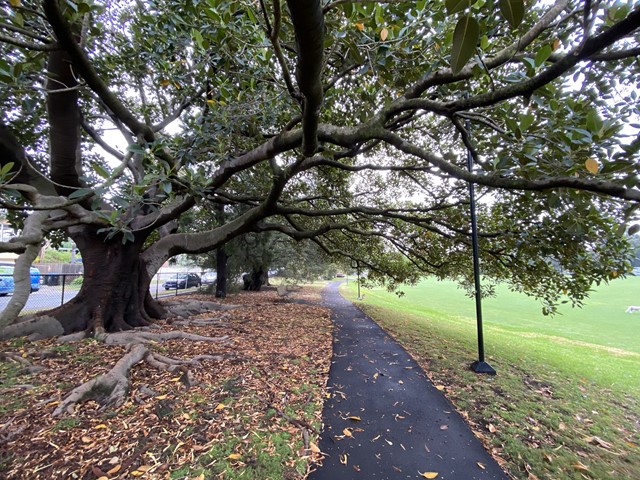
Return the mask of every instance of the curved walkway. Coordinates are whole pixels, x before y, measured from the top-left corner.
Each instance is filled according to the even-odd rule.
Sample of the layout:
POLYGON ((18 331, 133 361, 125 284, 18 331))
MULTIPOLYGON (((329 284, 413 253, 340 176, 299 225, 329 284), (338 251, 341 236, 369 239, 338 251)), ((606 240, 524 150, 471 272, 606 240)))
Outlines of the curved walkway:
POLYGON ((332 282, 323 292, 323 304, 331 308, 335 326, 333 359, 329 375, 329 397, 325 402, 323 414, 324 425, 319 447, 326 456, 321 466, 309 476, 310 480, 331 480, 368 479, 385 480, 435 478, 440 480, 509 479, 486 451, 454 408, 433 385, 422 370, 403 348, 368 317, 338 293, 339 282, 332 282))

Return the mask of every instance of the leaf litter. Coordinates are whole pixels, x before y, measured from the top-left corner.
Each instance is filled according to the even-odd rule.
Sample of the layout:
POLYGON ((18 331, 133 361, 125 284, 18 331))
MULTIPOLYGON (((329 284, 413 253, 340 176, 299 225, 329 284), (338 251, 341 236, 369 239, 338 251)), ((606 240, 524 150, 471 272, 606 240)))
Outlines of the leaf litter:
MULTIPOLYGON (((126 352, 126 347, 87 340, 72 344, 57 344, 55 339, 32 342, 13 340, 0 342, 0 351, 9 354, 0 361, 0 477, 8 479, 48 479, 52 478, 109 479, 139 478, 152 479, 179 478, 234 478, 227 472, 247 470, 247 479, 259 471, 262 452, 280 456, 282 478, 303 479, 312 463, 323 456, 316 445, 332 350, 332 329, 329 310, 316 305, 282 302, 273 290, 230 295, 224 302, 241 306, 222 315, 220 321, 209 324, 180 326, 180 330, 206 336, 230 336, 230 341, 224 344, 181 340, 172 340, 151 345, 152 351, 185 360, 203 354, 216 355, 218 360, 204 360, 190 367, 195 383, 186 382, 183 375, 155 369, 144 363, 134 366, 130 373, 130 388, 125 403, 114 410, 102 410, 99 404, 91 400, 78 404, 72 416, 52 417, 53 410, 74 387, 108 371, 126 352), (44 369, 32 374, 19 375, 12 355, 32 360, 44 369)), ((319 295, 309 288, 296 293, 308 300, 319 302, 319 295)), ((164 321, 158 323, 158 331, 174 331, 176 326, 164 321)), ((212 312, 189 318, 211 318, 212 312)), ((196 295, 211 302, 210 296, 196 295)))

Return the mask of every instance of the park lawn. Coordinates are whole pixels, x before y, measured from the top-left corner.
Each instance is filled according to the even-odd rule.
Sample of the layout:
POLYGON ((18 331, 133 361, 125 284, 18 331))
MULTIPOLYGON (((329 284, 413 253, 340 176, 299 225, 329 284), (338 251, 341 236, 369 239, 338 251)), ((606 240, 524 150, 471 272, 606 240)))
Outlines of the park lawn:
MULTIPOLYGON (((461 412, 487 447, 514 477, 531 480, 550 478, 640 479, 640 318, 624 312, 627 306, 634 304, 634 293, 640 286, 640 278, 630 278, 599 287, 582 310, 562 309, 563 315, 552 318, 542 316, 539 302, 500 287, 496 298, 483 301, 485 343, 488 361, 498 372, 498 376, 478 376, 467 368, 477 356, 476 328, 474 302, 452 283, 428 280, 412 288, 405 288, 405 296, 400 298, 381 289, 364 290, 365 299, 356 304, 375 319, 407 348, 461 412)), ((356 299, 355 283, 351 283, 343 293, 352 300, 356 299)))

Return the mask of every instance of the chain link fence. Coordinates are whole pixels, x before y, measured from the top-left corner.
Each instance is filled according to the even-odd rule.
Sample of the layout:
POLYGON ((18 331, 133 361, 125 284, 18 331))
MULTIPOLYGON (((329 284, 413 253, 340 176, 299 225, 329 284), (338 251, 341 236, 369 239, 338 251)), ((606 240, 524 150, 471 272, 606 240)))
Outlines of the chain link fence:
MULTIPOLYGON (((32 287, 30 295, 21 315, 32 313, 36 311, 55 308, 69 301, 77 295, 82 285, 83 273, 44 273, 39 275, 39 281, 32 276, 32 287)), ((209 275, 192 272, 169 272, 156 274, 150 283, 150 292, 154 298, 197 292, 215 282, 215 275, 209 275)), ((0 313, 6 307, 13 292, 13 281, 5 290, 0 290, 0 313)))

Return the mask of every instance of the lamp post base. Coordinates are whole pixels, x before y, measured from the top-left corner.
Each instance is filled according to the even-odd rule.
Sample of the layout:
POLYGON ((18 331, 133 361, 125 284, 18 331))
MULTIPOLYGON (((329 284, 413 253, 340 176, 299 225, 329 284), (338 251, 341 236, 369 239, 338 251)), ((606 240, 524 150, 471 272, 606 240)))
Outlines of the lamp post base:
POLYGON ((488 362, 482 361, 476 361, 472 363, 470 369, 477 373, 480 373, 492 375, 496 375, 496 370, 487 363, 488 362))

